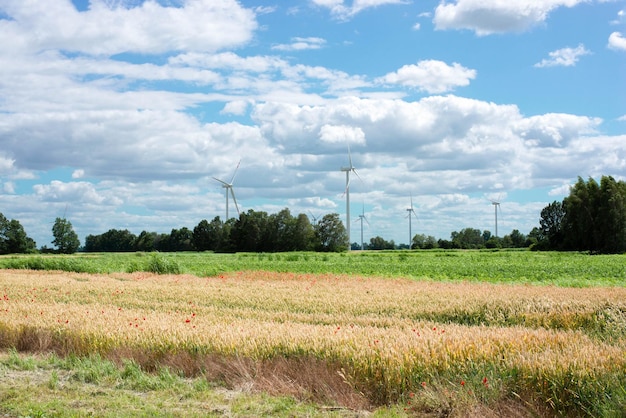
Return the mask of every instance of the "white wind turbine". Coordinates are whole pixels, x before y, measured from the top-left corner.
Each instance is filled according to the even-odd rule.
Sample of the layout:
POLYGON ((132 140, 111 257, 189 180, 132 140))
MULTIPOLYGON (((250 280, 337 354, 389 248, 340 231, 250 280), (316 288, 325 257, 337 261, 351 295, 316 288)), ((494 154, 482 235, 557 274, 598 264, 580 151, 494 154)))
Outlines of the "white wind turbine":
POLYGON ((492 200, 490 199, 491 202, 494 207, 495 223, 495 237, 498 238, 498 212, 500 209, 500 202, 495 200, 492 200))
POLYGON ((365 216, 364 211, 364 206, 363 204, 362 214, 359 215, 359 219, 354 222, 356 222, 360 221, 361 233, 361 250, 364 250, 363 228, 363 221, 367 222, 368 225, 370 225, 369 222, 365 216))
POLYGON ((351 247, 350 238, 350 196, 349 192, 350 180, 350 173, 353 172, 360 180, 360 177, 352 163, 351 155, 349 145, 348 147, 349 167, 341 167, 341 171, 346 173, 346 185, 344 193, 346 197, 346 225, 348 241, 348 251, 351 247))
POLYGON ((238 169, 241 161, 239 161, 231 179, 228 183, 220 179, 213 177, 216 181, 220 182, 225 190, 226 206, 226 216, 225 223, 229 218, 229 192, 230 192, 239 216, 239 210, 235 196, 233 188, 233 182, 238 169))
POLYGON ((410 201, 410 208, 405 209, 408 213, 407 216, 409 220, 409 249, 411 249, 413 236, 412 238, 412 217, 411 215, 415 216, 416 220, 418 220, 418 218, 415 211, 413 207, 412 195, 411 194, 410 201))

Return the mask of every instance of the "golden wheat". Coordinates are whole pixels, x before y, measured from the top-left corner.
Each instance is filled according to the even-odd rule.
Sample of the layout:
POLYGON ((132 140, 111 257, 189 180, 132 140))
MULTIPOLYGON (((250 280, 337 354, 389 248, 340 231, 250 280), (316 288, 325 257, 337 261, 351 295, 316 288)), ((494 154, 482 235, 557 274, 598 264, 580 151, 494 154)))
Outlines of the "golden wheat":
POLYGON ((209 278, 181 275, 162 276, 143 273, 102 275, 1 270, 0 275, 0 326, 7 346, 26 329, 40 330, 35 345, 45 348, 47 339, 57 335, 79 336, 86 352, 105 352, 114 348, 129 347, 164 353, 180 351, 238 356, 255 359, 298 356, 307 356, 337 363, 345 367, 346 378, 357 385, 376 384, 375 390, 413 387, 420 381, 438 376, 458 376, 459 381, 490 369, 513 370, 531 380, 568 373, 583 378, 626 371, 626 341, 623 336, 604 341, 593 336, 584 326, 600 315, 609 315, 617 328, 623 327, 626 308, 626 288, 568 288, 458 283, 454 284, 322 275, 256 272, 244 272, 209 278))

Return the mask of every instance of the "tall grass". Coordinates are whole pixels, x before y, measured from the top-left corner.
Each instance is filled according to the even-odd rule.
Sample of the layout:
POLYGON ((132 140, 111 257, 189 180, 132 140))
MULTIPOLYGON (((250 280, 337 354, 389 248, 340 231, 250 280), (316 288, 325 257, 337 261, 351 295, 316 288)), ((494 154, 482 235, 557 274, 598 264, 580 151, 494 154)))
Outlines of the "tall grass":
POLYGON ((0 273, 0 345, 25 350, 52 350, 62 354, 133 358, 140 367, 157 369, 164 362, 189 373, 212 369, 221 370, 214 378, 224 378, 234 365, 252 375, 264 367, 286 361, 300 372, 289 375, 301 380, 312 369, 319 376, 341 378, 342 385, 335 380, 332 387, 346 387, 373 405, 412 402, 410 408, 444 408, 467 402, 487 405, 516 400, 539 411, 548 410, 557 415, 623 415, 626 411, 626 288, 565 288, 542 286, 451 283, 293 273, 241 272, 202 278, 190 275, 156 275, 142 272, 99 275, 5 271, 0 273), (439 394, 436 406, 428 406, 434 392, 439 394))

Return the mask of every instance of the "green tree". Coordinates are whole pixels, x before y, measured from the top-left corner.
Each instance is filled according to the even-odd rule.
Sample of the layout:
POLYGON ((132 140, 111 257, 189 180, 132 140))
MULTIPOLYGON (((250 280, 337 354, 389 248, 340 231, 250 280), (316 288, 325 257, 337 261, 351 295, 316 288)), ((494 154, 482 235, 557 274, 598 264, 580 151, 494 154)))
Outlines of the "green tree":
POLYGON ((388 241, 383 238, 379 236, 374 237, 370 238, 370 242, 368 246, 368 249, 374 250, 395 249, 395 244, 394 240, 388 241))
POLYGON ((512 247, 516 248, 520 248, 527 247, 527 237, 517 229, 514 229, 509 236, 512 244, 512 247))
MULTIPOLYGON (((143 230, 136 239, 133 245, 136 251, 141 251, 148 252, 155 251, 155 242, 157 238, 158 234, 155 232, 150 232, 143 230)), ((87 244, 84 246, 87 247, 87 244)))
POLYGON ((198 225, 194 227, 192 237, 193 247, 198 251, 206 251, 213 250, 212 245, 212 240, 209 221, 205 220, 201 220, 198 225))
POLYGON ((28 237, 20 222, 16 220, 8 220, 4 215, 0 213, 0 254, 25 253, 34 251, 36 248, 36 244, 32 239, 28 237))
POLYGON ((570 190, 570 194, 561 203, 555 201, 543 209, 541 213, 540 228, 541 234, 534 248, 541 249, 566 249, 580 251, 588 251, 606 253, 617 253, 626 251, 626 183, 622 181, 617 182, 611 176, 602 176, 600 184, 591 177, 586 183, 580 176, 570 190))
POLYGON ((540 216, 540 235, 538 238, 538 246, 542 249, 558 249, 562 248, 564 239, 563 228, 563 223, 565 216, 565 212, 562 202, 555 201, 542 209, 540 216))
POLYGON ((471 228, 465 228, 458 232, 455 231, 451 233, 451 240, 454 247, 459 248, 469 249, 484 248, 484 239, 482 234, 480 230, 471 228))
POLYGON ((299 214, 295 221, 293 234, 293 238, 294 250, 301 251, 307 251, 313 249, 313 245, 315 234, 314 229, 310 221, 308 216, 305 214, 299 214))
POLYGON ((411 249, 430 249, 438 247, 438 243, 435 237, 429 235, 421 234, 416 234, 412 240, 411 249))
POLYGON ((58 252, 66 254, 72 254, 76 252, 80 246, 80 241, 72 226, 71 222, 64 218, 57 217, 53 225, 52 230, 53 236, 54 238, 52 242, 56 247, 58 252))
POLYGON ((340 219, 338 214, 334 213, 325 215, 315 226, 316 248, 318 251, 333 252, 342 252, 348 249, 349 242, 346 229, 340 219))

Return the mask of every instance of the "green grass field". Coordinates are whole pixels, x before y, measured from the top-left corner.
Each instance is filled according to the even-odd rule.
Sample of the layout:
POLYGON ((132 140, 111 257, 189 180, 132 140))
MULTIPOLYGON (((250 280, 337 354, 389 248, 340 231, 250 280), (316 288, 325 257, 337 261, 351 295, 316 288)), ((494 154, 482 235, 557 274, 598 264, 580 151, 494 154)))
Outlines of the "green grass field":
POLYGON ((376 277, 408 278, 439 281, 467 281, 478 282, 555 285, 569 287, 606 286, 626 286, 626 255, 592 255, 579 253, 512 251, 411 251, 331 253, 286 253, 264 254, 249 253, 227 254, 199 253, 92 253, 67 256, 51 255, 20 255, 0 257, 0 268, 46 270, 58 270, 91 273, 101 273, 147 271, 158 273, 185 273, 203 277, 238 271, 265 271, 322 274, 327 273, 376 277))
POLYGON ((334 254, 302 253, 267 254, 153 253, 8 256, 0 257, 0 409, 2 416, 120 416, 195 416, 449 416, 453 417, 514 416, 625 416, 626 406, 626 256, 602 256, 574 253, 538 253, 523 251, 420 251, 334 254))

